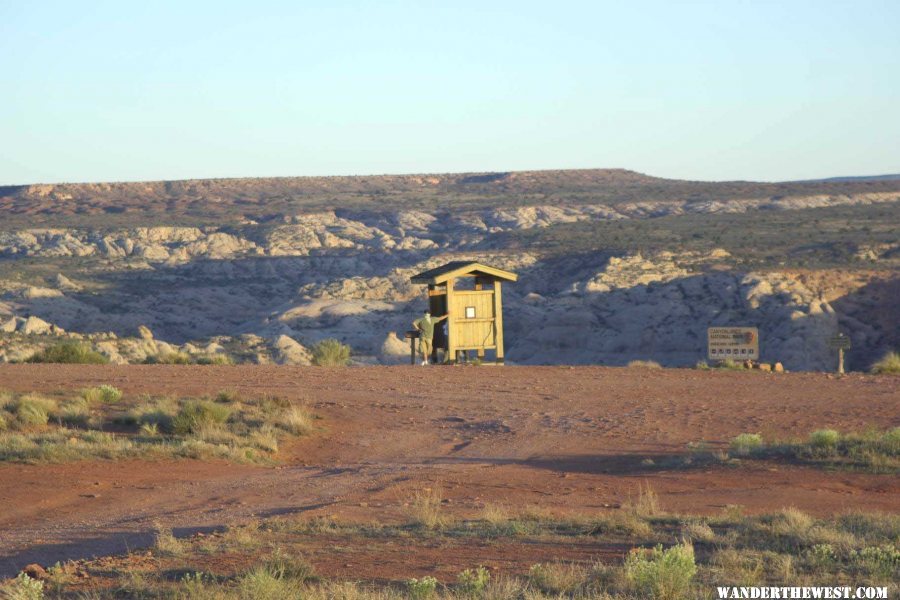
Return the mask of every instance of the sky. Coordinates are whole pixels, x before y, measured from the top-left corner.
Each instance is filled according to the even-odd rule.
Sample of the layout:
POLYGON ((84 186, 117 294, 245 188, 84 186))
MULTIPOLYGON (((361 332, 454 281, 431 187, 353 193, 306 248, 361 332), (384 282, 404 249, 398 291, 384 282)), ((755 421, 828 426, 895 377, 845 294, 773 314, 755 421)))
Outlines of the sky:
POLYGON ((576 168, 626 168, 657 176, 701 180, 788 180, 900 172, 900 1, 812 1, 486 1, 205 1, 101 2, 0 0, 0 184, 274 176, 465 172, 576 168))

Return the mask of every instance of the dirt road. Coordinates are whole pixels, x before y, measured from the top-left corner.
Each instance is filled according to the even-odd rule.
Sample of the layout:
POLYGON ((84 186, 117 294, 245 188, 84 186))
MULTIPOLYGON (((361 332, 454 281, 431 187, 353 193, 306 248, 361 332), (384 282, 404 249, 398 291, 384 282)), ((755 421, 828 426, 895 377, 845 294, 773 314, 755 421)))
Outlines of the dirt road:
POLYGON ((418 489, 440 485, 452 512, 471 514, 490 502, 517 508, 532 505, 560 514, 614 510, 647 482, 655 489, 665 510, 714 514, 728 505, 742 505, 751 513, 796 506, 820 515, 854 509, 900 511, 900 482, 892 476, 753 462, 741 466, 665 467, 667 456, 686 454, 689 442, 723 447, 739 432, 760 432, 767 440, 803 436, 826 425, 847 431, 900 425, 900 378, 852 375, 839 380, 825 374, 777 374, 610 368, 525 367, 383 367, 340 369, 261 367, 0 365, 0 389, 27 391, 73 390, 107 382, 130 393, 202 395, 229 388, 248 396, 271 394, 303 401, 321 418, 321 430, 281 451, 284 465, 276 468, 185 460, 168 462, 106 461, 48 465, 0 464, 0 575, 8 575, 25 564, 108 554, 150 543, 155 520, 183 534, 251 518, 283 514, 325 514, 347 519, 404 521, 407 503, 418 489))

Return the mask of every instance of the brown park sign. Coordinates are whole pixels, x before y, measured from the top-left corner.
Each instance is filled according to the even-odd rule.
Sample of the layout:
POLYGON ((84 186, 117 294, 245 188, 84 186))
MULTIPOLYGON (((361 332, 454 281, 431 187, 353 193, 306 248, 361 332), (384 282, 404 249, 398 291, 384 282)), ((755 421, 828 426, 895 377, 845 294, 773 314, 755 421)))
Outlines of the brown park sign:
POLYGON ((844 334, 838 334, 828 339, 828 343, 831 348, 840 349, 851 349, 851 341, 849 337, 844 334))
POLYGON ((759 336, 757 327, 709 327, 708 332, 708 358, 712 360, 723 360, 727 359, 738 360, 759 360, 759 336))

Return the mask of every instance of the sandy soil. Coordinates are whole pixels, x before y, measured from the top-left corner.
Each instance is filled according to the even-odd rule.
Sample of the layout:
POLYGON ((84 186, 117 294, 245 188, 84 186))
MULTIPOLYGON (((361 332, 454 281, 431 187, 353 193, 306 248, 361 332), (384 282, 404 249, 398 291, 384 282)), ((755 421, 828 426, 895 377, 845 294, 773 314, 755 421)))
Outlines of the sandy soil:
POLYGON ((427 368, 399 367, 339 369, 260 367, 3 365, 0 369, 0 389, 27 391, 72 390, 104 382, 133 393, 207 395, 228 387, 247 395, 271 394, 303 401, 320 417, 322 430, 282 450, 283 466, 273 468, 213 462, 100 461, 52 465, 0 464, 0 575, 9 575, 25 564, 104 555, 150 544, 154 521, 185 535, 252 518, 279 515, 332 515, 343 519, 390 522, 404 520, 410 498, 421 488, 441 486, 451 512, 471 514, 490 502, 515 507, 535 506, 559 514, 615 510, 644 484, 652 485, 666 511, 717 513, 728 505, 742 505, 751 513, 796 506, 819 515, 854 509, 900 511, 900 480, 892 476, 750 461, 738 467, 660 468, 667 455, 687 453, 687 443, 705 442, 716 448, 741 432, 759 432, 768 439, 799 437, 825 425, 847 430, 900 425, 900 378, 853 375, 840 379, 824 374, 775 374, 584 367, 427 368))

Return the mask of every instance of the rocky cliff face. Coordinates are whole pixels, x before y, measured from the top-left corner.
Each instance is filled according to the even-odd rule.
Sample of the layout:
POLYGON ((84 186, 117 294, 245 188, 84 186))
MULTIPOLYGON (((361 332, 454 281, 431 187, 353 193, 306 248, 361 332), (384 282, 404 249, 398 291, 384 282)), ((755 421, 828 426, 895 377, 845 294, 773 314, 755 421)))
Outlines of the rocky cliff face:
MULTIPOLYGON (((900 206, 900 192, 879 192, 700 201, 664 200, 585 204, 569 203, 452 210, 335 210, 273 215, 259 221, 244 217, 226 225, 187 227, 71 228, 25 228, 0 231, 0 361, 22 360, 36 349, 62 337, 86 341, 116 362, 139 362, 179 353, 202 359, 222 355, 253 362, 309 363, 308 345, 330 336, 351 344, 359 361, 388 363, 408 360, 408 347, 401 336, 425 303, 422 287, 409 284, 409 276, 448 260, 473 259, 514 270, 522 277, 504 293, 508 361, 521 364, 568 363, 624 364, 633 359, 653 359, 667 365, 691 365, 704 358, 707 326, 748 325, 760 327, 763 358, 796 370, 831 368, 833 359, 824 341, 841 328, 855 340, 850 364, 862 368, 878 355, 899 345, 897 304, 887 301, 896 285, 900 241, 857 248, 857 255, 872 268, 847 274, 787 270, 744 271, 725 249, 697 253, 677 248, 654 253, 589 251, 551 254, 537 249, 513 250, 504 245, 504 234, 574 223, 617 221, 695 214, 727 214, 862 205, 900 206)), ((87 192, 51 186, 18 193, 65 202, 87 192)), ((477 186, 496 185, 499 180, 473 182, 477 186)), ((440 186, 425 180, 408 185, 440 186)), ((163 194, 154 187, 145 193, 163 194)))

